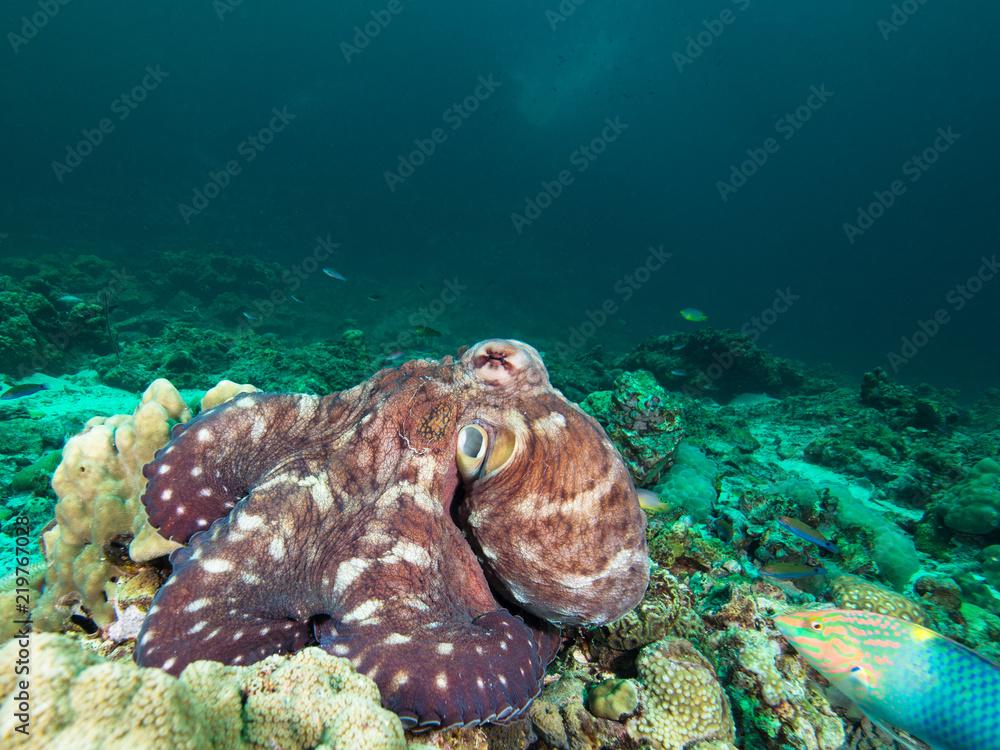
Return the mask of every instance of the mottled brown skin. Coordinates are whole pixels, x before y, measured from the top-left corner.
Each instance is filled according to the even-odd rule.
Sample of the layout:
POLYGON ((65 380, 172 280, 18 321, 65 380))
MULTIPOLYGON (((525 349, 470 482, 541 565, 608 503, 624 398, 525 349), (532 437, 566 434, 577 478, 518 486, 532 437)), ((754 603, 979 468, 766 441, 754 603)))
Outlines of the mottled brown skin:
POLYGON ((519 341, 491 340, 472 346, 459 361, 414 361, 380 373, 353 389, 325 397, 264 394, 244 395, 201 416, 179 431, 145 471, 149 481, 144 500, 151 522, 163 535, 188 545, 172 555, 173 574, 157 596, 137 642, 136 661, 177 673, 196 658, 241 665, 316 642, 333 654, 347 657, 379 684, 385 704, 416 729, 507 720, 521 713, 539 692, 545 665, 558 641, 514 615, 496 600, 490 584, 511 604, 550 623, 602 623, 620 616, 639 602, 649 580, 643 516, 624 464, 598 424, 552 389, 537 351, 519 341), (455 463, 460 429, 476 423, 488 437, 481 470, 462 479, 455 463), (502 436, 513 437, 510 459, 491 467, 491 458, 502 457, 502 436))

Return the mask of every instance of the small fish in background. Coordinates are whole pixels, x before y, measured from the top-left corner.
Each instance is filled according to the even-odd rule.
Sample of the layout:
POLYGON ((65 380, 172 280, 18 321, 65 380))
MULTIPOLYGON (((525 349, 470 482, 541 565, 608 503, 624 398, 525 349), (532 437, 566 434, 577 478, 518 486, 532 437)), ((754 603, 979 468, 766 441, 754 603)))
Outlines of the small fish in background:
POLYGON ((773 562, 757 568, 762 575, 767 577, 779 580, 796 580, 825 575, 827 570, 821 566, 812 566, 798 563, 780 562, 773 562))
POLYGON ((786 516, 781 516, 778 520, 779 525, 790 533, 834 554, 840 555, 839 549, 832 543, 819 531, 799 520, 786 516))
POLYGON ((687 344, 687 342, 681 342, 676 344, 672 346, 672 351, 680 351, 686 348, 687 344))
POLYGON ((867 611, 836 609, 790 612, 774 618, 775 627, 812 667, 855 703, 874 724, 892 735, 906 747, 914 747, 891 730, 897 727, 937 750, 1000 750, 1000 666, 968 648, 928 628, 895 617, 867 611))
POLYGON ((381 295, 377 294, 369 294, 368 296, 367 294, 367 299, 372 302, 377 302, 381 301, 382 297, 381 295))
POLYGON ((58 297, 55 301, 59 304, 67 307, 71 307, 84 302, 84 300, 78 296, 69 294, 58 297))
POLYGON ((414 332, 418 335, 426 337, 441 337, 441 332, 433 328, 426 326, 418 325, 413 328, 414 332))
POLYGON ((294 294, 289 294, 289 298, 294 302, 298 304, 305 304, 304 300, 298 296, 294 294))
POLYGON ((680 310, 681 317, 690 322, 703 322, 708 320, 708 316, 699 309, 691 307, 687 307, 680 310))
POLYGON ((668 510, 670 506, 661 500, 658 494, 646 489, 636 488, 640 507, 644 510, 652 513, 661 512, 668 510))
POLYGON ((242 316, 249 322, 254 323, 260 321, 260 317, 254 313, 247 311, 243 311, 242 316))
POLYGON ((399 359, 403 356, 404 352, 401 350, 397 350, 386 355, 383 360, 387 362, 391 362, 395 361, 399 359))
POLYGON ((686 370, 678 368, 674 368, 676 369, 671 370, 670 374, 675 377, 682 378, 687 377, 688 374, 686 370))
POLYGON ((334 269, 330 267, 324 267, 322 270, 324 274, 333 279, 346 282, 347 278, 342 274, 334 269))
POLYGON ((48 390, 48 385, 37 383, 21 383, 13 386, 0 395, 0 400, 13 400, 29 396, 44 390, 48 390))

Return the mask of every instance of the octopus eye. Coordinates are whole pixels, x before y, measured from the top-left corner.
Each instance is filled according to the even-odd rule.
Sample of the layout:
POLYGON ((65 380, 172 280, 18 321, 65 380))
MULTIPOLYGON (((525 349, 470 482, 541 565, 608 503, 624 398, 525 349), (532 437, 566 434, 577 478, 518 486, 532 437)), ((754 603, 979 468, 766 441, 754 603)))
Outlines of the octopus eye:
POLYGON ((481 424, 472 423, 459 430, 456 452, 456 461, 460 475, 467 481, 492 475, 504 467, 513 455, 516 442, 515 433, 504 427, 491 427, 492 436, 481 424))
POLYGON ((485 430, 479 424, 468 424, 459 431, 456 453, 456 461, 460 475, 468 482, 479 476, 486 457, 489 439, 485 430))

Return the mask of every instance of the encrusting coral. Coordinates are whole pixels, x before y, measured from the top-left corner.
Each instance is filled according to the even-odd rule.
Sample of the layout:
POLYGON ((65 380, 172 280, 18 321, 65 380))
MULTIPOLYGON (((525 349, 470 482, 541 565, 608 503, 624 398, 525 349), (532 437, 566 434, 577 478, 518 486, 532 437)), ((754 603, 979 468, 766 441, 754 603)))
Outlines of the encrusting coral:
POLYGON ((177 679, 158 669, 139 668, 130 661, 108 662, 66 636, 42 633, 31 636, 32 694, 31 735, 16 732, 16 674, 11 666, 19 655, 17 641, 9 641, 0 651, 0 691, 3 713, 0 722, 0 744, 9 749, 44 747, 50 750, 133 750, 137 748, 170 748, 177 750, 304 750, 311 747, 320 750, 402 750, 406 747, 402 727, 397 717, 380 706, 378 689, 371 680, 353 671, 348 660, 334 657, 317 648, 308 648, 289 657, 275 655, 248 667, 225 666, 214 662, 194 662, 177 679))
POLYGON ((921 606, 899 593, 853 575, 842 575, 833 579, 830 583, 833 601, 839 608, 869 611, 888 615, 926 626, 930 626, 929 618, 921 606))
MULTIPOLYGON (((146 482, 141 469, 168 440, 173 425, 190 420, 192 412, 172 383, 159 378, 146 389, 134 414, 92 418, 81 433, 69 439, 51 483, 59 499, 55 509, 55 525, 42 536, 48 566, 44 592, 35 609, 35 624, 41 630, 60 630, 72 614, 82 614, 100 625, 108 625, 114 618, 111 590, 114 581, 122 572, 122 564, 148 561, 173 551, 178 545, 163 538, 148 523, 145 509, 140 501, 146 482)), ((223 381, 205 394, 200 408, 207 409, 240 393, 257 390, 252 386, 223 381)))
POLYGON ((627 722, 630 735, 648 743, 658 750, 682 750, 702 741, 711 740, 725 743, 714 747, 730 747, 734 739, 734 725, 728 699, 710 663, 686 639, 668 638, 646 647, 640 653, 637 664, 642 690, 643 709, 641 713, 627 722))

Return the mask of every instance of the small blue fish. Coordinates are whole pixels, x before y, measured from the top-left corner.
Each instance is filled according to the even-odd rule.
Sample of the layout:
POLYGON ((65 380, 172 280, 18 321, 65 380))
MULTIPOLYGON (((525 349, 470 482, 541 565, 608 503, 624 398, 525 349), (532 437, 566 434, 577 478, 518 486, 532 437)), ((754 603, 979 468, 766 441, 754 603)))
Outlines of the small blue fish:
POLYGON ((242 314, 244 318, 248 321, 252 323, 259 322, 260 318, 255 314, 245 310, 242 314))
POLYGON ((781 516, 778 520, 779 525, 787 531, 792 534, 834 554, 840 555, 839 549, 832 543, 819 531, 799 520, 786 516, 781 516))
POLYGON ((684 349, 686 347, 687 343, 685 342, 681 342, 674 345, 673 344, 672 350, 675 351, 680 351, 684 349))
POLYGON ((49 389, 47 385, 35 383, 24 383, 12 386, 0 396, 0 400, 12 400, 32 395, 41 391, 49 389))
POLYGON ((682 378, 687 376, 688 374, 686 370, 680 368, 671 370, 670 374, 675 377, 682 378))
POLYGON ((347 278, 342 274, 330 267, 324 267, 322 270, 324 274, 334 279, 341 281, 347 281, 347 278))
POLYGON ((59 296, 56 301, 60 304, 70 307, 72 307, 85 301, 78 296, 69 294, 59 296))
POLYGON ((795 580, 824 575, 826 574, 825 568, 818 566, 811 566, 797 563, 779 562, 773 562, 759 568, 759 572, 763 575, 767 577, 779 580, 795 580))
POLYGON ((292 301, 298 304, 305 304, 304 300, 294 294, 290 294, 289 296, 292 301))

